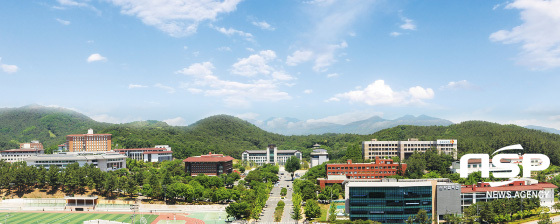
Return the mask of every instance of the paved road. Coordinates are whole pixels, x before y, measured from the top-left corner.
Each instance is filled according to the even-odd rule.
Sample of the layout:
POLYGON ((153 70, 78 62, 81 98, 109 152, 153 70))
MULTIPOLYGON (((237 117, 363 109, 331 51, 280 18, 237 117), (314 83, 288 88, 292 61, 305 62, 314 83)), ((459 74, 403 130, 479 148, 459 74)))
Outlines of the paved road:
POLYGON ((291 198, 292 200, 292 190, 288 190, 293 187, 291 176, 290 174, 284 171, 282 166, 280 173, 284 173, 284 175, 279 175, 279 182, 277 186, 273 187, 272 192, 266 204, 267 206, 263 211, 261 218, 257 223, 283 223, 289 224, 297 223, 291 218, 291 214, 293 210, 292 203, 291 198), (282 200, 280 194, 282 187, 287 187, 288 189, 287 195, 283 201, 285 202, 284 213, 283 213, 281 222, 274 222, 274 211, 279 201, 282 200))
MULTIPOLYGON (((553 216, 551 217, 552 223, 560 223, 560 216, 553 216)), ((534 220, 536 221, 526 222, 523 224, 537 224, 538 222, 538 220, 534 220)))

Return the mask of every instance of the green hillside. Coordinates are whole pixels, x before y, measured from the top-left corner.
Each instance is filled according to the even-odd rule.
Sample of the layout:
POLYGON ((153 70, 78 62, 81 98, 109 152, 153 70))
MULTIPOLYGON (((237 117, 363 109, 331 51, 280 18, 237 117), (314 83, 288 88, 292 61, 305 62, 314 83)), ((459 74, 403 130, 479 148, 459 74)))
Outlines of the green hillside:
POLYGON ((299 136, 285 136, 264 131, 249 122, 227 115, 217 115, 206 118, 186 127, 175 127, 159 121, 142 121, 125 124, 111 124, 97 122, 77 112, 58 108, 51 108, 36 106, 28 106, 14 109, 0 109, 0 149, 16 148, 18 143, 36 139, 42 142, 46 148, 54 148, 65 141, 65 136, 69 134, 86 133, 88 128, 93 128, 96 133, 111 133, 113 137, 113 148, 126 148, 149 147, 162 144, 170 145, 173 149, 175 158, 185 158, 189 156, 204 154, 210 152, 227 154, 239 159, 243 150, 263 150, 269 144, 275 144, 281 149, 296 149, 302 151, 305 157, 309 156, 313 144, 318 143, 329 152, 331 159, 337 159, 345 157, 348 148, 357 149, 362 141, 369 140, 373 138, 380 140, 405 140, 409 138, 418 138, 422 140, 447 139, 451 138, 458 139, 459 154, 478 152, 483 153, 490 153, 499 148, 513 144, 520 144, 524 147, 526 152, 536 152, 545 154, 550 157, 553 164, 560 165, 560 135, 547 133, 512 125, 503 125, 481 121, 470 121, 448 126, 399 126, 367 135, 345 134, 330 134, 299 136))

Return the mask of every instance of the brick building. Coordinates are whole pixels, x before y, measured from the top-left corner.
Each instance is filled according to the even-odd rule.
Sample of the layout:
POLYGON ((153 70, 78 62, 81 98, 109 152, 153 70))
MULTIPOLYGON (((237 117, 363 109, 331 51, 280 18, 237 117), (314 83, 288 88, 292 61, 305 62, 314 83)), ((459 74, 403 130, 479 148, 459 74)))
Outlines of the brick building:
MULTIPOLYGON (((344 164, 327 164, 326 167, 327 179, 321 178, 318 179, 319 185, 323 188, 327 185, 331 185, 336 183, 341 184, 344 180, 353 179, 381 179, 389 176, 398 175, 399 163, 395 163, 392 159, 380 159, 378 156, 373 163, 352 163, 351 159, 344 164)), ((403 174, 406 170, 407 164, 400 164, 402 172, 403 174)))
POLYGON ((222 174, 228 174, 233 171, 233 167, 232 162, 234 158, 220 154, 212 154, 211 152, 207 155, 203 155, 194 157, 190 157, 184 160, 185 164, 185 172, 190 173, 191 176, 196 176, 199 174, 204 174, 208 176, 218 176, 222 174))
POLYGON ((67 135, 67 140, 66 144, 69 152, 92 152, 107 151, 111 151, 111 134, 93 134, 93 130, 89 129, 87 134, 67 135))

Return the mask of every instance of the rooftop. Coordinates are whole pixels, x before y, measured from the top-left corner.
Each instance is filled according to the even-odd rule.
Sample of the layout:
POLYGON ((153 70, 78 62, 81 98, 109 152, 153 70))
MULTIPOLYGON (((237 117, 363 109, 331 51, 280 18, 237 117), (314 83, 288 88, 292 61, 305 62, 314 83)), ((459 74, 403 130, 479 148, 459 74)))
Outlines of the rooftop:
POLYGON ((21 149, 12 149, 1 151, 0 152, 0 153, 9 152, 35 152, 44 151, 44 149, 40 149, 28 148, 23 148, 21 149))
POLYGON ((215 154, 209 153, 208 155, 204 155, 193 157, 189 157, 186 159, 182 161, 184 162, 224 162, 231 161, 235 158, 229 156, 225 156, 221 154, 215 154))

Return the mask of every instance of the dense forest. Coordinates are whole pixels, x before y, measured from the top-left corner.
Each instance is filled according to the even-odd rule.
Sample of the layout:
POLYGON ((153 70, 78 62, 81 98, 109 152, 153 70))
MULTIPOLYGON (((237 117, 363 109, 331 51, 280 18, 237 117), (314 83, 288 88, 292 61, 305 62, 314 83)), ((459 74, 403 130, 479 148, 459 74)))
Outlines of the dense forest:
POLYGON ((560 135, 547 133, 514 125, 503 125, 482 121, 469 121, 447 126, 399 126, 367 135, 345 134, 330 134, 299 136, 285 136, 264 131, 248 122, 232 116, 224 115, 211 116, 186 127, 174 127, 158 121, 146 121, 123 124, 113 124, 97 122, 82 114, 64 109, 35 106, 0 110, 0 150, 17 148, 19 142, 26 142, 36 139, 43 143, 46 149, 53 150, 58 144, 65 143, 65 135, 86 133, 88 128, 93 128, 96 133, 111 133, 113 137, 113 148, 126 148, 149 147, 161 144, 170 145, 174 152, 174 157, 182 159, 190 156, 204 154, 210 152, 227 154, 239 159, 243 150, 262 150, 269 144, 275 144, 281 149, 296 149, 303 152, 304 158, 308 158, 313 144, 318 143, 329 152, 331 159, 345 158, 349 150, 360 151, 359 146, 363 141, 375 138, 379 140, 405 140, 409 138, 416 138, 420 140, 457 139, 459 155, 476 152, 481 153, 490 153, 499 148, 513 144, 520 144, 525 148, 525 152, 543 153, 549 156, 553 164, 560 166, 560 135))

